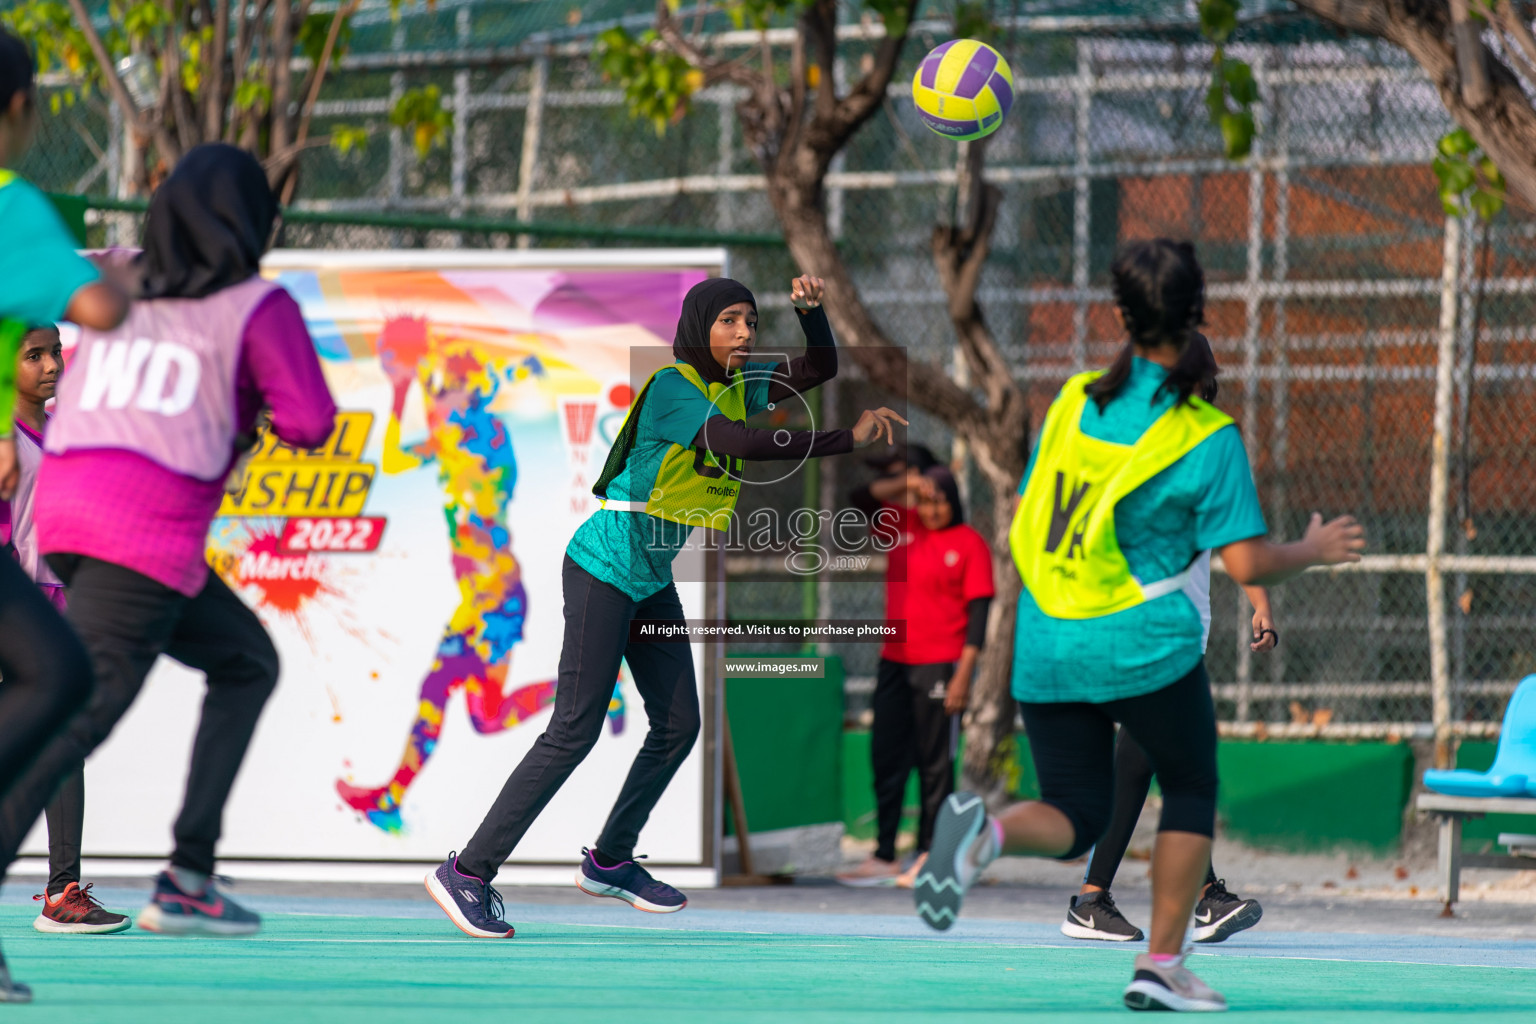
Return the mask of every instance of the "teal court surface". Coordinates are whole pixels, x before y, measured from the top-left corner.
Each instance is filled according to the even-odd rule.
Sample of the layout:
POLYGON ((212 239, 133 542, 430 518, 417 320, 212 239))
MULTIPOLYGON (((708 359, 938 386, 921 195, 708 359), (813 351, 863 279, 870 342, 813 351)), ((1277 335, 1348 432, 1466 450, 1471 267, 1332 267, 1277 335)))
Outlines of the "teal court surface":
MULTIPOLYGON (((1138 944, 1088 944, 1065 939, 1056 930, 1054 891, 1020 921, 988 915, 989 889, 971 894, 979 912, 939 935, 903 912, 908 894, 800 886, 782 890, 716 890, 675 916, 650 916, 570 890, 506 890, 508 917, 518 928, 514 940, 473 940, 459 934, 426 898, 402 886, 309 886, 285 893, 250 882, 230 892, 266 917, 263 934, 250 939, 170 939, 135 930, 102 937, 50 936, 32 931, 34 880, 9 882, 0 901, 0 937, 15 977, 34 986, 35 1003, 0 1006, 2 1020, 91 1022, 405 1022, 468 1020, 655 1022, 1097 1021, 1131 1019, 1119 1002, 1138 944)), ((1488 1022, 1536 1021, 1536 905, 1516 909, 1485 939, 1466 923, 1436 935, 1432 908, 1419 903, 1412 928, 1381 931, 1381 916, 1366 912, 1376 931, 1284 930, 1314 924, 1320 908, 1269 907, 1262 925, 1219 946, 1197 948, 1191 967, 1227 997, 1236 1015, 1251 1021, 1360 1022, 1461 1019, 1488 1022)), ((120 882, 96 890, 108 907, 136 913, 148 884, 120 882)))

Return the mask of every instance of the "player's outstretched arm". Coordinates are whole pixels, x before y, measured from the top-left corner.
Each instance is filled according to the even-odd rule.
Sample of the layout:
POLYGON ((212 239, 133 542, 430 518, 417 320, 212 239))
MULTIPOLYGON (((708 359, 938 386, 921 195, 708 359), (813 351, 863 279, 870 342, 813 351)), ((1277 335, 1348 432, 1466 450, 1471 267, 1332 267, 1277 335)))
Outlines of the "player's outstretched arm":
POLYGON ((1235 581, 1244 586, 1276 586, 1313 567, 1358 562, 1366 545, 1364 529, 1352 516, 1341 516, 1324 524, 1320 514, 1314 513, 1302 540, 1284 544, 1275 544, 1261 537, 1235 542, 1221 548, 1220 553, 1224 566, 1235 581))

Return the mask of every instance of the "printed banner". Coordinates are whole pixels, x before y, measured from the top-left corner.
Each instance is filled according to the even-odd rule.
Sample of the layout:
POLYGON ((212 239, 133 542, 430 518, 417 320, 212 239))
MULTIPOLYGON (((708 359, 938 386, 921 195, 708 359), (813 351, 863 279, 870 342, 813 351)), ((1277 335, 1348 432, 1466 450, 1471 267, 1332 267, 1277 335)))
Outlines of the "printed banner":
MULTIPOLYGON (((561 564, 568 538, 596 505, 589 490, 631 401, 632 349, 670 345, 682 297, 696 281, 721 272, 721 253, 671 252, 591 254, 525 253, 273 253, 266 270, 300 301, 340 411, 332 436, 318 449, 302 452, 264 435, 210 530, 208 562, 261 615, 280 651, 283 670, 226 813, 221 857, 435 861, 463 845, 549 717, 563 633, 561 564)), ((201 676, 162 659, 136 705, 87 768, 86 855, 165 855, 180 799, 202 690, 201 676)), ((514 852, 513 863, 574 863, 596 837, 645 734, 646 719, 625 667, 616 681, 604 735, 514 852)), ((639 850, 662 864, 703 864, 706 785, 702 741, 676 777, 641 837, 639 850)), ((686 616, 706 617, 704 585, 678 585, 686 616)), ((47 852, 41 826, 29 837, 27 852, 47 852)))

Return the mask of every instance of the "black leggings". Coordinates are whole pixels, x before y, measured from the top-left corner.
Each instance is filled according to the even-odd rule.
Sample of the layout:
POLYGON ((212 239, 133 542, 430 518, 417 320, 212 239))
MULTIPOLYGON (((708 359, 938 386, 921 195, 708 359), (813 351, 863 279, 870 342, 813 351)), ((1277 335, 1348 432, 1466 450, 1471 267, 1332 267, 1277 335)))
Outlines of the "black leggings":
POLYGON ((212 572, 202 590, 192 599, 130 569, 97 559, 73 555, 49 555, 48 564, 69 588, 68 616, 90 656, 98 684, 89 701, 45 747, 32 766, 0 800, 0 857, 7 863, 64 778, 105 740, 135 699, 160 653, 206 674, 207 690, 193 747, 182 809, 174 825, 173 866, 211 874, 224 806, 262 710, 278 679, 278 654, 257 616, 212 572))
POLYGON ((1041 800, 1063 812, 1074 828, 1074 841, 1062 859, 1075 859, 1094 844, 1109 824, 1115 796, 1114 758, 1115 724, 1119 724, 1140 742, 1149 758, 1164 795, 1159 830, 1188 832, 1213 837, 1217 783, 1215 714, 1203 661, 1181 679, 1151 693, 1096 704, 1084 702, 1020 704, 1041 789, 1041 800))
POLYGON ((510 775, 479 828, 457 857, 459 870, 490 882, 527 830, 600 738, 621 662, 627 659, 649 721, 649 730, 595 847, 608 862, 630 860, 636 841, 651 812, 698 738, 701 720, 692 652, 687 640, 636 642, 629 638, 633 619, 684 621, 683 609, 673 583, 638 603, 612 585, 594 577, 567 555, 563 560, 564 634, 554 706, 547 728, 510 775))
MULTIPOLYGON (((1145 751, 1123 727, 1116 742, 1114 765, 1114 795, 1113 810, 1109 824, 1093 848, 1084 883, 1106 890, 1110 889, 1128 846, 1147 796, 1154 773, 1152 765, 1145 751)), ((1213 867, 1208 869, 1207 883, 1214 882, 1216 878, 1213 867)))
MULTIPOLYGON (((91 695, 92 679, 90 662, 78 639, 48 600, 10 557, 0 555, 0 780, 0 796, 9 792, 59 731, 91 695)), ((29 829, 65 774, 65 768, 46 781, 46 792, 24 824, 29 829)), ((14 857, 15 847, 9 847, 0 858, 0 875, 14 857)))

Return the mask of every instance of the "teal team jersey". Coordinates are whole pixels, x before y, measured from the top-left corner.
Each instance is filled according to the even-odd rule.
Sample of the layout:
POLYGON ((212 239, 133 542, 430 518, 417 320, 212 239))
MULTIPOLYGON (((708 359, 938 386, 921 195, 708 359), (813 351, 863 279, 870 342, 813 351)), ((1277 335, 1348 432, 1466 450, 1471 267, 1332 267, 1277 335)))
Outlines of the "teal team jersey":
POLYGON ((20 320, 31 326, 50 324, 61 319, 74 293, 99 277, 93 265, 77 253, 75 241, 47 197, 24 179, 16 177, 0 188, 0 283, 0 317, 20 320))
MULTIPOLYGON (((1203 651, 1203 629, 1199 612, 1185 593, 1173 593, 1111 615, 1081 620, 1054 619, 1044 614, 1026 589, 1020 595, 1014 644, 1013 695, 1022 702, 1103 702, 1151 692, 1182 678, 1200 661, 1203 651)), ((1157 581, 1180 573, 1203 551, 1268 533, 1241 438, 1235 427, 1224 427, 1123 499, 1115 510, 1115 526, 1119 544, 1135 577, 1157 581)), ((1102 413, 1091 400, 1083 410, 1079 428, 1093 438, 1130 445, 1174 403, 1173 395, 1156 393, 1166 377, 1165 369, 1137 357, 1126 385, 1102 413)), ((1019 490, 1021 494, 1036 463, 1033 454, 1019 490)))
POLYGON ((31 184, 9 171, 0 169, 0 438, 12 431, 17 350, 26 328, 50 324, 62 318, 76 290, 98 279, 94 266, 75 252, 75 241, 50 201, 31 184))
MULTIPOLYGON (((599 509, 578 527, 566 551, 580 567, 639 602, 672 582, 672 563, 694 528, 642 513, 599 509)), ((707 419, 718 412, 706 396, 677 372, 664 372, 655 376, 642 406, 634 446, 624 469, 608 484, 607 497, 615 501, 646 501, 663 460, 674 443, 688 448, 707 419)), ((778 364, 749 363, 744 366, 746 411, 749 418, 767 408, 768 375, 778 364)))

